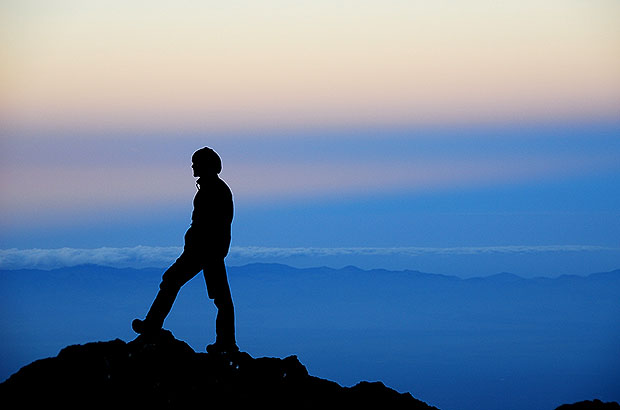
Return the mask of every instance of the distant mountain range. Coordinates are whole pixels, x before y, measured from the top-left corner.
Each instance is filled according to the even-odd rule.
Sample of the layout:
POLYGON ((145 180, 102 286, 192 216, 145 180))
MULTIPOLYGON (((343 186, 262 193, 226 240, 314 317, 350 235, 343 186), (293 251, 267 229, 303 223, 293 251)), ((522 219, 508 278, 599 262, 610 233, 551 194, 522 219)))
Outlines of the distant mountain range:
MULTIPOLYGON (((299 269, 279 264, 254 264, 227 268, 235 305, 239 347, 255 356, 284 357, 297 354, 312 373, 347 386, 363 380, 380 380, 397 391, 406 392, 443 410, 512 409, 549 410, 560 404, 587 400, 620 401, 620 350, 620 270, 587 275, 527 279, 508 273, 469 279, 413 271, 363 270, 351 266, 340 269, 322 267, 299 269)), ((144 316, 158 288, 163 269, 116 269, 91 264, 51 270, 0 270, 0 324, 4 338, 0 338, 0 381, 35 359, 55 355, 65 346, 118 337, 129 341, 135 337, 130 327, 131 319, 144 316)), ((199 352, 212 342, 215 310, 206 296, 204 281, 199 276, 184 286, 165 326, 199 352)))

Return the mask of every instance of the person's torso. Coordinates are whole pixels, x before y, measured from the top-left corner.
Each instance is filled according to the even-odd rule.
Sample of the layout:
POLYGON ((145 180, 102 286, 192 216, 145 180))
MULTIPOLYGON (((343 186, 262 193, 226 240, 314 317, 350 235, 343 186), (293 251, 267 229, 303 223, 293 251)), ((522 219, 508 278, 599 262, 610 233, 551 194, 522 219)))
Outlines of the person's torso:
POLYGON ((234 212, 233 198, 229 187, 218 177, 206 180, 203 178, 199 179, 199 189, 194 198, 193 204, 194 208, 192 214, 192 227, 197 230, 208 234, 220 234, 228 232, 229 235, 234 212))

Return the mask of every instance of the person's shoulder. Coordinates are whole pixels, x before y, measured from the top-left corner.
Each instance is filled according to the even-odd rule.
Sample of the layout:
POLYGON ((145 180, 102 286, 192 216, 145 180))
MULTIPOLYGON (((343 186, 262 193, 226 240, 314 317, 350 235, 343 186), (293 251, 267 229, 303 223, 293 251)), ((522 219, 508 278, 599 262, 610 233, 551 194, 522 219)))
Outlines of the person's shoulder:
POLYGON ((220 178, 218 178, 223 189, 229 193, 231 196, 232 194, 232 192, 229 186, 225 181, 220 178))
POLYGON ((218 176, 211 182, 211 183, 214 189, 216 189, 222 191, 231 193, 230 187, 228 185, 225 181, 218 176))

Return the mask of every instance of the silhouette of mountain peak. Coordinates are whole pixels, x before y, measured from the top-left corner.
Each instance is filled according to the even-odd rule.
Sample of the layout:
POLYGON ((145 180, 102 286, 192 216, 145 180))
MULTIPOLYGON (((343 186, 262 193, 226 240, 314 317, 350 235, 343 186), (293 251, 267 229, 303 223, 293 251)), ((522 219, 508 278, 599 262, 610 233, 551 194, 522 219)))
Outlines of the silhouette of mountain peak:
POLYGON ((120 339, 65 347, 56 357, 39 360, 24 367, 0 385, 0 394, 3 403, 12 403, 24 408, 63 406, 62 408, 102 408, 121 407, 190 408, 196 407, 233 408, 294 408, 319 409, 368 407, 422 410, 436 409, 414 398, 408 393, 399 393, 378 382, 362 382, 351 388, 343 387, 334 382, 311 376, 295 356, 284 358, 252 358, 247 352, 231 357, 196 352, 184 342, 176 339, 169 331, 163 331, 155 337, 140 336, 128 344, 120 339))

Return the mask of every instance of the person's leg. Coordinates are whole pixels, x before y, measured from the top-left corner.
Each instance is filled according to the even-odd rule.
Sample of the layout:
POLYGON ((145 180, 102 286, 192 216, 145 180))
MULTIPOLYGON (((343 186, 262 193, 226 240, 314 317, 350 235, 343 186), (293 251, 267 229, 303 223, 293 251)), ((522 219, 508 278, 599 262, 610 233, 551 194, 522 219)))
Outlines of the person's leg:
POLYGON ((216 327, 216 344, 225 348, 236 348, 235 331, 234 306, 227 278, 225 264, 223 259, 214 259, 206 262, 204 266, 204 274, 209 298, 213 299, 217 308, 216 327))
POLYGON ((142 333, 161 329, 165 319, 169 313, 181 287, 191 279, 202 269, 202 266, 184 252, 175 262, 163 275, 159 291, 149 310, 144 321, 136 320, 133 325, 135 331, 142 333))

